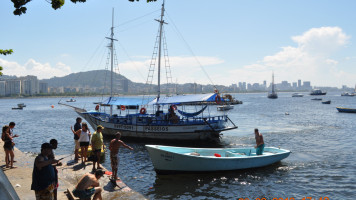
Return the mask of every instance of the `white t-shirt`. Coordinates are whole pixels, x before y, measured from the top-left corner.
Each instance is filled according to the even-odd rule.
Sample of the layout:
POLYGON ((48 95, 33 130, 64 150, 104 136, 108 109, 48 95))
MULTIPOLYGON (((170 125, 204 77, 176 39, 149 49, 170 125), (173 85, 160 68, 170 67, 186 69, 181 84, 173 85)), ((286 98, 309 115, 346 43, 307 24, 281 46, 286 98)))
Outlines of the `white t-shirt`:
POLYGON ((89 131, 84 132, 82 129, 79 140, 77 141, 82 142, 89 142, 89 131))

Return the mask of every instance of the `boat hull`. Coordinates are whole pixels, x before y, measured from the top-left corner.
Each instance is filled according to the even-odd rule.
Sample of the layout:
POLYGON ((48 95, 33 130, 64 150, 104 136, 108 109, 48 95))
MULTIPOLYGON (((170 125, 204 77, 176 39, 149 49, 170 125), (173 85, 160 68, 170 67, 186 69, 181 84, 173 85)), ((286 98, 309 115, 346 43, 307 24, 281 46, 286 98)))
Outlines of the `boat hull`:
POLYGON ((349 108, 345 108, 337 107, 336 108, 339 112, 348 113, 356 113, 356 109, 349 108))
POLYGON ((290 153, 290 151, 267 146, 263 155, 256 155, 256 152, 254 148, 250 148, 240 149, 236 148, 222 149, 194 148, 172 147, 153 145, 145 145, 148 151, 152 162, 156 171, 160 173, 175 172, 205 172, 224 171, 254 168, 266 166, 277 162, 288 157, 290 153), (197 153, 201 155, 191 155, 197 153), (219 155, 222 157, 217 157, 214 155, 219 155))
MULTIPOLYGON (((180 125, 166 124, 158 125, 160 124, 150 125, 146 125, 128 124, 117 122, 106 121, 86 112, 76 112, 83 118, 95 129, 99 124, 106 128, 102 131, 103 135, 115 136, 116 132, 120 132, 122 137, 128 139, 141 139, 162 140, 185 141, 211 141, 218 142, 220 139, 220 131, 231 129, 223 125, 221 121, 215 123, 205 124, 180 125)), ((232 127, 232 129, 236 127, 232 127)))

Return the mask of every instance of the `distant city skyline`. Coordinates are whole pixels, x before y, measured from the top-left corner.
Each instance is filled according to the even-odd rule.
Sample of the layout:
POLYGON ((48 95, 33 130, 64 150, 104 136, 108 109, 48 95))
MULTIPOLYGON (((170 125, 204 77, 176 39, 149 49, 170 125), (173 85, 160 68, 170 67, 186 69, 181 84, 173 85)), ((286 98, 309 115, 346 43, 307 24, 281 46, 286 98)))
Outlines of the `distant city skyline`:
MULTIPOLYGON (((97 94, 109 94, 110 89, 108 85, 102 86, 103 85, 90 86, 86 85, 58 86, 50 86, 50 84, 44 80, 39 80, 36 76, 14 77, 2 76, 4 77, 0 77, 0 97, 15 96, 28 96, 62 94, 84 94, 88 93, 97 94)), ((163 93, 177 94, 192 93, 209 93, 214 92, 216 88, 211 85, 203 85, 195 83, 184 83, 186 84, 170 85, 163 84, 161 88, 163 93)), ((271 87, 271 84, 267 85, 267 81, 263 81, 263 84, 255 83, 237 82, 239 83, 226 86, 218 85, 219 92, 226 93, 253 92, 260 92, 269 91, 271 87)), ((130 80, 124 78, 120 80, 115 80, 115 84, 114 93, 121 94, 154 94, 156 90, 155 87, 148 92, 145 88, 149 88, 151 87, 136 86, 134 85, 140 83, 133 83, 129 84, 130 80)), ((290 83, 288 81, 284 81, 275 84, 278 91, 311 91, 313 88, 310 81, 297 80, 299 81, 290 83)), ((332 90, 344 90, 342 91, 354 90, 354 88, 350 88, 344 85, 342 88, 335 88, 332 90)))
MULTIPOLYGON (((268 84, 273 71, 276 83, 285 80, 297 83, 297 79, 310 80, 315 86, 354 87, 356 80, 356 42, 352 42, 356 35, 356 26, 355 17, 356 1, 310 1, 306 0, 296 1, 242 1, 228 0, 223 2, 198 0, 194 1, 180 0, 182 1, 166 1, 166 23, 165 28, 173 82, 228 85, 238 82, 249 82, 254 83, 266 80, 268 84)), ((26 14, 19 16, 13 16, 13 3, 9 1, 0 1, 0 13, 2 33, 0 39, 0 49, 14 49, 14 54, 6 56, 0 55, 0 65, 4 67, 3 74, 21 76, 34 75, 41 79, 64 76, 72 73, 106 68, 105 62, 108 41, 104 38, 109 35, 113 8, 115 9, 114 23, 118 66, 121 74, 133 81, 144 83, 146 79, 159 24, 154 20, 160 16, 161 0, 152 3, 108 0, 109 1, 90 1, 80 4, 74 4, 69 1, 62 8, 55 11, 44 1, 32 1, 28 4, 26 14)))

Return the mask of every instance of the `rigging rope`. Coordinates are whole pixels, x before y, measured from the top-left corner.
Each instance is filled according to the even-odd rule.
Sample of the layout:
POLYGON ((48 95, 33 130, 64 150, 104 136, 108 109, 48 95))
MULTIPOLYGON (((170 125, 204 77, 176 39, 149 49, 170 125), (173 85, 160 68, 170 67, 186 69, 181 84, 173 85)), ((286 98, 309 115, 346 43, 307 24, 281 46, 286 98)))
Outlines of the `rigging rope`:
POLYGON ((194 53, 192 49, 184 38, 183 35, 182 35, 173 21, 169 16, 168 12, 166 11, 167 16, 173 25, 176 31, 183 41, 184 43, 187 47, 190 52, 198 63, 200 67, 207 77, 213 86, 214 88, 218 90, 217 87, 212 80, 205 70, 200 62, 197 58, 197 57, 194 53))

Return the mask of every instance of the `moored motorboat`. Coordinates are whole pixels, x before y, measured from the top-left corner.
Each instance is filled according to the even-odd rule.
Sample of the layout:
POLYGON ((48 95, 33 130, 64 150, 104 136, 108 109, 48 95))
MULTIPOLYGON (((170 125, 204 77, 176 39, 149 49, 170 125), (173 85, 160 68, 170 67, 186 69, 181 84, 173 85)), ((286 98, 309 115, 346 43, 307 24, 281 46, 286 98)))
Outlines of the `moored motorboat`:
POLYGON ((330 104, 331 102, 331 100, 327 100, 329 101, 322 101, 322 104, 330 104))
POLYGON ((76 102, 76 100, 72 98, 68 100, 65 101, 68 102, 76 102))
POLYGON ((220 171, 235 170, 261 167, 269 165, 277 162, 288 157, 291 152, 288 150, 271 147, 265 147, 263 155, 256 155, 256 149, 252 147, 244 148, 197 148, 179 147, 155 145, 145 145, 148 151, 154 167, 157 173, 188 172, 207 172, 220 171))
POLYGON ((336 108, 339 112, 350 113, 356 113, 356 109, 352 108, 337 107, 336 108))
POLYGON ((344 92, 340 95, 343 96, 347 96, 352 97, 356 95, 354 93, 344 92))
POLYGON ((319 89, 313 89, 311 93, 309 94, 312 95, 326 95, 327 92, 325 92, 319 89))
POLYGON ((16 105, 19 107, 25 107, 27 106, 23 103, 20 103, 16 105))
POLYGON ((232 105, 226 104, 228 105, 223 105, 217 106, 217 110, 220 111, 225 111, 230 110, 234 108, 234 106, 232 105))
POLYGON ((304 95, 300 93, 294 93, 293 92, 292 97, 303 97, 304 95))
POLYGON ((310 100, 315 100, 320 101, 323 99, 321 98, 314 98, 310 100))

